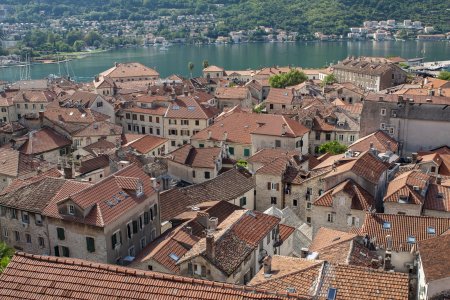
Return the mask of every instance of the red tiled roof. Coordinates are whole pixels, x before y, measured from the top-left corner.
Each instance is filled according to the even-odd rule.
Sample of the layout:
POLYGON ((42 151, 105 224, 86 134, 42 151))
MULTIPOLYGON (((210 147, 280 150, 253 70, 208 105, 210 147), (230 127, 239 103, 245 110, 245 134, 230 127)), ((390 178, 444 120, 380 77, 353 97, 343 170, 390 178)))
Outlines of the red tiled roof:
POLYGON ((215 97, 218 99, 236 99, 241 100, 246 99, 249 93, 249 90, 245 87, 218 87, 215 92, 215 97))
POLYGON ((101 121, 103 122, 95 122, 87 126, 73 134, 73 136, 78 137, 104 136, 121 135, 123 130, 124 129, 120 126, 106 121, 101 121))
POLYGON ((29 299, 33 298, 84 299, 116 298, 127 299, 204 299, 209 296, 217 300, 234 299, 289 299, 305 299, 297 294, 288 294, 284 292, 273 293, 260 289, 202 280, 139 270, 122 267, 96 263, 78 259, 33 255, 22 253, 16 253, 7 267, 0 276, 1 289, 0 290, 0 299, 29 299))
POLYGON ((389 235, 392 237, 392 250, 397 251, 410 251, 412 247, 416 245, 415 243, 408 243, 408 237, 411 236, 415 238, 416 243, 439 235, 446 231, 450 226, 450 218, 439 218, 423 216, 392 215, 390 214, 366 214, 365 222, 358 232, 362 235, 368 234, 372 238, 376 238, 376 244, 382 246, 385 250, 387 246, 386 236, 389 235), (434 228, 436 234, 428 233, 428 228, 434 228), (390 229, 386 228, 390 224, 390 229))
POLYGON ((272 88, 271 88, 269 92, 265 101, 266 103, 271 104, 277 104, 292 105, 295 99, 293 92, 293 89, 272 88))
POLYGON ((81 174, 85 174, 96 170, 104 168, 108 166, 109 166, 109 157, 106 155, 100 155, 98 156, 88 160, 82 161, 80 166, 79 171, 81 174))
POLYGON ((430 180, 430 176, 421 172, 413 170, 404 173, 397 177, 389 183, 386 194, 384 198, 384 202, 399 202, 400 197, 404 196, 408 197, 409 202, 415 204, 420 205, 424 203, 424 198, 421 194, 421 191, 425 190, 430 180), (414 190, 414 187, 418 188, 418 191, 414 190))
POLYGON ((425 275, 425 283, 429 283, 433 281, 442 279, 450 277, 450 253, 449 249, 450 243, 450 234, 446 234, 438 237, 432 238, 422 241, 418 242, 418 248, 422 265, 423 270, 425 275))
POLYGON ((388 169, 387 165, 374 156, 371 152, 366 152, 360 155, 356 159, 342 165, 336 167, 336 170, 327 175, 325 178, 331 177, 345 172, 350 171, 372 183, 377 184, 381 175, 388 169))
POLYGON ((168 141, 168 139, 155 136, 151 135, 146 135, 144 136, 143 136, 139 139, 129 144, 130 147, 134 149, 138 152, 142 154, 146 154, 168 141))
POLYGON ((313 204, 317 206, 324 206, 333 207, 333 195, 341 191, 345 193, 350 197, 352 201, 351 205, 351 209, 360 210, 368 210, 372 207, 374 207, 375 202, 373 196, 358 184, 352 180, 348 179, 329 190, 325 193, 315 200, 313 204))
POLYGON ((140 63, 134 62, 129 63, 120 63, 113 67, 99 74, 106 77, 114 78, 135 77, 143 77, 147 76, 152 77, 156 76, 159 77, 159 73, 153 69, 150 68, 140 63))
POLYGON ((400 102, 399 97, 403 97, 403 101, 408 101, 408 103, 420 104, 435 105, 450 105, 450 97, 439 96, 419 95, 405 94, 401 95, 393 94, 384 94, 370 93, 366 96, 365 101, 375 101, 396 102, 394 103, 400 102), (412 101, 409 100, 412 99, 412 101))
POLYGON ((50 128, 46 127, 37 131, 33 131, 27 134, 28 139, 19 149, 20 153, 31 155, 31 154, 35 155, 48 152, 54 150, 65 147, 69 146, 73 143, 69 139, 50 128))
POLYGON ((196 101, 194 97, 190 96, 182 96, 184 97, 179 97, 174 101, 172 101, 166 111, 165 118, 172 118, 195 119, 210 119, 218 115, 219 111, 215 108, 211 106, 201 104, 196 101))
POLYGON ((439 211, 450 212, 450 186, 439 185, 432 182, 428 187, 427 192, 424 203, 423 208, 429 210, 435 210, 439 211))
POLYGON ((383 131, 380 130, 361 138, 349 146, 348 148, 354 151, 364 152, 370 150, 371 143, 375 149, 380 152, 384 153, 389 150, 395 153, 398 151, 398 142, 383 131))
POLYGON ((215 168, 216 164, 216 161, 220 156, 222 152, 222 148, 218 147, 200 148, 196 148, 191 145, 187 144, 170 153, 168 156, 171 161, 181 164, 199 168, 215 168))

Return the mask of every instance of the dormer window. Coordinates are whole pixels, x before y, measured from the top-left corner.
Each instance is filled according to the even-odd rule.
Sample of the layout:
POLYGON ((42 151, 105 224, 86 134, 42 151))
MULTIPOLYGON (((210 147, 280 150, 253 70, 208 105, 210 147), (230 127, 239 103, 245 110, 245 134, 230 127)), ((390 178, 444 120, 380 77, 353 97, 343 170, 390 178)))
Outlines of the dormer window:
POLYGON ((73 215, 75 215, 75 206, 71 204, 69 204, 68 207, 68 214, 73 215))
POLYGON ((415 236, 408 236, 407 241, 408 244, 414 244, 416 243, 416 239, 415 236))
POLYGON ((136 194, 138 197, 143 195, 144 191, 143 193, 143 186, 140 182, 137 187, 136 194))
POLYGON ((383 229, 391 229, 391 223, 389 222, 384 222, 383 225, 383 229))

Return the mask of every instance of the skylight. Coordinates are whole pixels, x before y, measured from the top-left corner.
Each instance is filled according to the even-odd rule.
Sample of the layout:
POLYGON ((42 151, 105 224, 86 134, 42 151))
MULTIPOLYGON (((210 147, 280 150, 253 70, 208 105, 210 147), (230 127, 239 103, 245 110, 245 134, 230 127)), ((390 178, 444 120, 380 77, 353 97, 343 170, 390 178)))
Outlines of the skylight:
POLYGON ((176 254, 172 253, 171 254, 170 252, 169 257, 175 261, 176 263, 179 259, 179 258, 176 254))
POLYGON ((414 244, 416 243, 416 239, 415 236, 408 236, 407 241, 408 244, 414 244))
POLYGON ((174 110, 178 110, 181 108, 177 105, 173 105, 172 108, 174 110))
POLYGON ((427 233, 430 234, 436 234, 436 231, 434 227, 428 227, 427 229, 427 233))
POLYGON ((331 288, 331 286, 328 290, 327 298, 325 299, 330 300, 335 300, 336 298, 337 293, 337 289, 335 288, 331 288))
POLYGON ((391 229, 391 223, 386 221, 383 223, 383 229, 391 229))

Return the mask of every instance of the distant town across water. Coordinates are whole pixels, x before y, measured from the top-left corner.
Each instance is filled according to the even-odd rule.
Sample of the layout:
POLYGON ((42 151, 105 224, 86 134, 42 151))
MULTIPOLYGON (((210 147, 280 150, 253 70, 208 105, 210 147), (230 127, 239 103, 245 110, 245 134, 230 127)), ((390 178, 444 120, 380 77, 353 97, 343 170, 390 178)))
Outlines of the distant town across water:
MULTIPOLYGON (((136 61, 156 69, 164 77, 173 74, 189 76, 188 62, 194 62, 193 76, 200 76, 202 68, 202 61, 207 60, 211 64, 221 66, 229 70, 256 69, 266 66, 284 66, 291 65, 306 68, 320 68, 343 59, 348 56, 400 56, 404 58, 411 58, 424 57, 424 61, 450 60, 450 42, 446 41, 344 41, 342 42, 306 42, 284 43, 256 43, 213 45, 172 45, 168 47, 155 46, 120 49, 91 55, 84 58, 58 64, 32 64, 31 69, 31 79, 38 79, 47 77, 51 74, 58 75, 68 75, 78 81, 83 82, 91 81, 97 74, 111 67, 116 62, 125 62, 136 61)), ((0 68, 0 80, 13 81, 19 80, 21 72, 20 67, 0 68)))

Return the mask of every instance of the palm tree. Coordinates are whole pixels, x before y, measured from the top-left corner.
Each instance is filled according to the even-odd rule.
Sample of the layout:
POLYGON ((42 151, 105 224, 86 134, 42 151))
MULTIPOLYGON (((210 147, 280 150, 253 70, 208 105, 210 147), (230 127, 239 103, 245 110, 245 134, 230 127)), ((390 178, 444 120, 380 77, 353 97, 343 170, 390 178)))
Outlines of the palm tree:
POLYGON ((189 62, 188 64, 188 68, 190 72, 190 77, 192 78, 193 77, 192 72, 194 68, 194 66, 193 62, 189 62))
POLYGON ((14 254, 14 249, 8 246, 6 243, 0 242, 0 274, 6 268, 11 258, 14 254))
POLYGON ((203 63, 203 69, 207 68, 209 65, 209 64, 208 60, 203 60, 202 65, 203 63))

